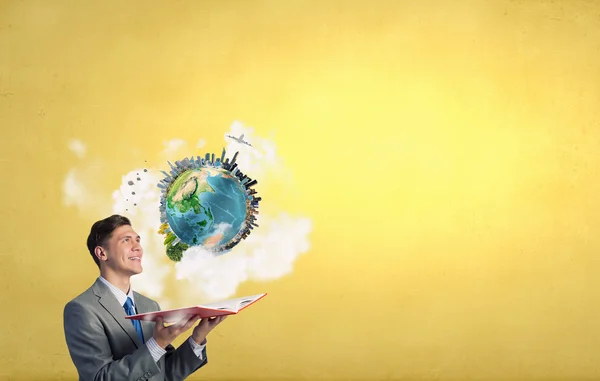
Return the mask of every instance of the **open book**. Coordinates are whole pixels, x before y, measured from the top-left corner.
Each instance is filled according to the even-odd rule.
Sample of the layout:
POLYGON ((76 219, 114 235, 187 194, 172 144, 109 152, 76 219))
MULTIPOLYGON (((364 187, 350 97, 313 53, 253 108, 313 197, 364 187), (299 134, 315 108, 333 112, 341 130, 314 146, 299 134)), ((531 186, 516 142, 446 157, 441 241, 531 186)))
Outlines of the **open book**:
POLYGON ((185 318, 189 318, 197 314, 202 318, 214 317, 219 316, 236 314, 245 308, 254 303, 266 295, 266 293, 261 294, 200 305, 190 307, 144 313, 125 317, 128 319, 150 321, 155 321, 160 315, 163 319, 163 323, 175 323, 185 318))

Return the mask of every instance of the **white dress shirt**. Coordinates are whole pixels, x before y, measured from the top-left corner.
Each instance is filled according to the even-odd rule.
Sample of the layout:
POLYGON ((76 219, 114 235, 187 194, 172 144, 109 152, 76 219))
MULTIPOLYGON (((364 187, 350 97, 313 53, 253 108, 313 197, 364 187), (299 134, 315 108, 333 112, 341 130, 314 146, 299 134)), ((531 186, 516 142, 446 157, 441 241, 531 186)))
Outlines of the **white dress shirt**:
MULTIPOLYGON (((128 294, 125 293, 117 287, 113 285, 101 276, 98 278, 105 284, 106 284, 118 301, 121 306, 124 306, 128 296, 132 300, 134 309, 135 309, 135 303, 133 291, 131 286, 128 294)), ((158 345, 152 336, 146 343, 147 346, 155 362, 157 362, 167 351, 158 345)), ((206 345, 206 338, 202 344, 196 343, 190 335, 188 342, 190 346, 191 346, 196 356, 198 356, 200 360, 203 360, 202 352, 206 345)))

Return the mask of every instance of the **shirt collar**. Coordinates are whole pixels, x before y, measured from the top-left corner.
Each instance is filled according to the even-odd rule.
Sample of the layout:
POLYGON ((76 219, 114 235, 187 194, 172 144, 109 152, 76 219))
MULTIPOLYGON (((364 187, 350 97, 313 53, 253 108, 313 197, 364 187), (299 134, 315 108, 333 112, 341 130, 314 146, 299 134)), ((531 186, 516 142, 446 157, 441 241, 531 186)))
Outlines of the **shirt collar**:
POLYGON ((117 287, 113 285, 104 278, 101 276, 99 276, 100 281, 102 281, 109 288, 112 293, 116 298, 121 306, 124 306, 127 299, 127 297, 131 298, 134 308, 135 308, 135 302, 132 288, 130 285, 129 293, 125 294, 122 290, 117 287))

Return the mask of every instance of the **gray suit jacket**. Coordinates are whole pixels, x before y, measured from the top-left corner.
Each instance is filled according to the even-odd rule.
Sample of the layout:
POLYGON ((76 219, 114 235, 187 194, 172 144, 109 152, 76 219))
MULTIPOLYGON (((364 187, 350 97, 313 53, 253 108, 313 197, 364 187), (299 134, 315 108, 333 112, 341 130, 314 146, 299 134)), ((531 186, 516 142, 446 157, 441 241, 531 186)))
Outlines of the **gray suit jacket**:
MULTIPOLYGON (((170 381, 183 380, 207 363, 206 348, 202 352, 202 361, 195 355, 189 343, 185 342, 176 349, 170 344, 166 349, 167 353, 157 362, 154 361, 146 345, 142 344, 131 321, 126 319, 125 311, 106 285, 98 279, 91 287, 68 303, 64 309, 64 330, 69 353, 78 372, 80 381, 114 381, 135 380, 170 381)), ((160 311, 158 303, 134 291, 134 298, 138 313, 160 311)), ((141 323, 145 342, 152 337, 155 323, 143 321, 141 323)))

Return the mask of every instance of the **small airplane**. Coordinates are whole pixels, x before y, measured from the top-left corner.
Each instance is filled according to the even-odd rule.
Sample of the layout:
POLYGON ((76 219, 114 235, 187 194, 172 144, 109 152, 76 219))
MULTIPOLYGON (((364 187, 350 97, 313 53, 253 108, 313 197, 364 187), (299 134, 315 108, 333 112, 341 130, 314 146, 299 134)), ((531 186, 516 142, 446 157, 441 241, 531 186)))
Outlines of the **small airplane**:
POLYGON ((233 136, 229 135, 225 135, 228 137, 232 139, 241 144, 245 144, 249 146, 253 146, 251 144, 243 140, 244 134, 242 134, 238 137, 233 136))

